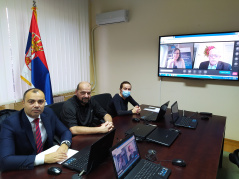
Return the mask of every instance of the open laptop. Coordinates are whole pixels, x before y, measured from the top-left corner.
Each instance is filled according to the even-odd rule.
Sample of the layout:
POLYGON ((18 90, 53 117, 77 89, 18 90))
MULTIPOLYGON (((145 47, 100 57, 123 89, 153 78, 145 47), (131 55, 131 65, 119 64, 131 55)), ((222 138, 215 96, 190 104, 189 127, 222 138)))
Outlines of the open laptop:
POLYGON ((172 121, 175 126, 179 126, 195 129, 198 123, 199 122, 195 119, 193 119, 183 116, 180 117, 179 115, 178 106, 177 100, 171 107, 171 109, 172 121))
POLYGON ((164 116, 168 107, 170 101, 167 102, 160 107, 160 109, 159 113, 153 112, 150 113, 143 116, 141 116, 142 121, 143 120, 150 121, 160 121, 158 120, 163 119, 164 116))
POLYGON ((153 132, 149 134, 146 138, 147 141, 153 142, 166 146, 170 147, 173 142, 174 142, 177 137, 178 137, 179 133, 173 130, 165 129, 157 127, 153 132))
POLYGON ((134 134, 137 138, 141 140, 145 140, 146 136, 148 136, 153 130, 157 128, 157 126, 153 125, 137 124, 137 125, 130 129, 125 132, 126 136, 129 135, 134 134))
POLYGON ((110 149, 113 161, 114 168, 115 174, 117 179, 121 179, 125 178, 126 179, 151 178, 155 178, 166 179, 170 175, 171 171, 170 169, 164 167, 159 164, 156 164, 150 161, 144 160, 146 159, 141 159, 138 147, 136 143, 135 137, 133 134, 128 136, 110 149))
POLYGON ((63 166, 76 171, 80 173, 81 172, 84 170, 84 173, 88 174, 90 171, 101 163, 102 163, 105 158, 109 155, 109 150, 112 146, 116 129, 114 129, 108 133, 100 139, 90 146, 88 146, 84 148, 62 163, 63 166))

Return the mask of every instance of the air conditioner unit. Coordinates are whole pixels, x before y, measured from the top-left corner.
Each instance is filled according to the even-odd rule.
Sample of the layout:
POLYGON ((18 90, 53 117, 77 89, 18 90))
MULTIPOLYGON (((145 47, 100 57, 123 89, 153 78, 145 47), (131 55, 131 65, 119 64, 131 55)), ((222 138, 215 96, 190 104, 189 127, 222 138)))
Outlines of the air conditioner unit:
POLYGON ((124 22, 128 22, 128 10, 118 10, 116 11, 109 12, 98 14, 96 16, 96 24, 98 25, 102 25, 116 23, 124 22))

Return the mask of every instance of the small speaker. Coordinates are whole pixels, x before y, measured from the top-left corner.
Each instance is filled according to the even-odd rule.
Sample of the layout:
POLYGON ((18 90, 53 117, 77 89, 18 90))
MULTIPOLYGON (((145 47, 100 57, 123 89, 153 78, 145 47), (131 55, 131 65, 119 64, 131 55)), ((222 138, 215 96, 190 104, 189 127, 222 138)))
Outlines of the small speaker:
POLYGON ((147 156, 145 156, 147 160, 152 161, 152 162, 157 161, 156 152, 155 150, 151 149, 149 151, 148 149, 148 154, 145 155, 147 156))

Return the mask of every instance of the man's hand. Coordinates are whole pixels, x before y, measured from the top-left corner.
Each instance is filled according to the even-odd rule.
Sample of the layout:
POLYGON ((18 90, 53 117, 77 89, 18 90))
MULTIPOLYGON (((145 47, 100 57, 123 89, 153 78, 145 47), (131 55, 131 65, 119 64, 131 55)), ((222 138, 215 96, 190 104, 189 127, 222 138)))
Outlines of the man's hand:
POLYGON ((102 123, 100 127, 99 127, 102 133, 106 133, 110 131, 114 128, 113 123, 111 122, 106 121, 105 123, 102 123))
POLYGON ((68 151, 68 146, 67 145, 63 143, 57 150, 57 152, 62 153, 67 153, 68 151))
POLYGON ((138 106, 135 106, 132 111, 133 114, 140 114, 141 110, 142 109, 138 106))
POLYGON ((45 163, 53 163, 60 162, 66 159, 67 159, 67 155, 68 147, 66 144, 62 144, 57 150, 58 151, 45 155, 44 162, 45 163))

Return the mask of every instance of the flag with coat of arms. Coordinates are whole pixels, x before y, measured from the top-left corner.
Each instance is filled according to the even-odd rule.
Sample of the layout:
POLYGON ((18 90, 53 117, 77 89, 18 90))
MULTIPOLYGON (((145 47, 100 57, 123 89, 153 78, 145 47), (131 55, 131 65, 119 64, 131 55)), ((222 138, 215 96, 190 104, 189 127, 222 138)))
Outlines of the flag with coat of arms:
POLYGON ((30 27, 27 44, 26 46, 25 57, 25 63, 22 71, 21 78, 23 81, 27 83, 30 87, 34 88, 38 88, 42 90, 45 94, 46 102, 47 104, 51 104, 53 103, 53 99, 51 85, 50 75, 47 63, 44 52, 43 46, 40 35, 37 23, 37 16, 36 7, 33 7, 32 17, 30 27))

